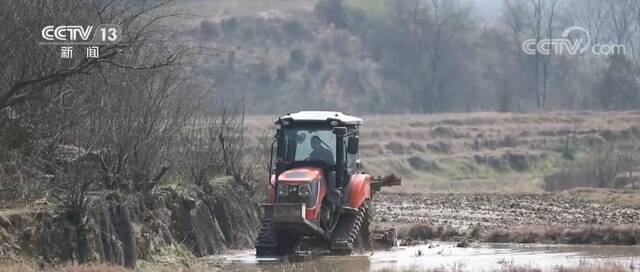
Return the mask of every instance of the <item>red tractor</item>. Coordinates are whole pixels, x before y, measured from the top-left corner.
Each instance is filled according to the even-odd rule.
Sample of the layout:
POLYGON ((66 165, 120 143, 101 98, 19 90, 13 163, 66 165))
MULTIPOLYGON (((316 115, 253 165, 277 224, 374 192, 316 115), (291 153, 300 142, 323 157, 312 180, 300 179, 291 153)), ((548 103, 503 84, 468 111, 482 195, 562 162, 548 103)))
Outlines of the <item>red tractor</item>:
POLYGON ((264 210, 262 226, 255 245, 257 256, 287 255, 313 248, 336 254, 350 254, 357 247, 367 247, 369 240, 369 227, 372 214, 372 200, 374 193, 384 186, 400 185, 401 180, 392 175, 384 178, 374 178, 370 175, 361 171, 358 151, 359 141, 359 127, 362 123, 362 119, 337 112, 319 111, 303 111, 284 115, 276 120, 277 129, 275 139, 271 147, 270 170, 276 172, 271 174, 267 198, 268 203, 263 205, 264 210), (275 155, 275 167, 271 166, 275 155))

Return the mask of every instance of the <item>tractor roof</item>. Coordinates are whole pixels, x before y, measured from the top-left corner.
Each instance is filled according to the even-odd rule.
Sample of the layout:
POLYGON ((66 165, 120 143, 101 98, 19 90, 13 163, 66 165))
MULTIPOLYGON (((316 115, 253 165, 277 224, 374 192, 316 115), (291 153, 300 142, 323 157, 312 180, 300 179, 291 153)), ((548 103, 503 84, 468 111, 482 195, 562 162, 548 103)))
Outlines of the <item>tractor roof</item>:
POLYGON ((328 111, 302 111, 295 113, 290 113, 281 117, 275 122, 279 122, 281 120, 289 120, 295 122, 325 122, 333 120, 339 121, 342 125, 357 126, 361 125, 363 121, 361 118, 356 117, 344 114, 340 112, 328 111))

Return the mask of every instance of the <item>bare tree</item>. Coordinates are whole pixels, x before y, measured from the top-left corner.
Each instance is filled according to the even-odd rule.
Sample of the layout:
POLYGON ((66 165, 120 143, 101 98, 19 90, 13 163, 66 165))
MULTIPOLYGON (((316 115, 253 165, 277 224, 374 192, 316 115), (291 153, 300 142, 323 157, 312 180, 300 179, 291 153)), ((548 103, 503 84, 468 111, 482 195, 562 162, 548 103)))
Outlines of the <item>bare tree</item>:
POLYGON ((417 111, 423 112, 436 111, 443 101, 447 77, 442 73, 446 65, 447 59, 455 45, 455 40, 460 37, 469 26, 469 16, 470 8, 462 5, 456 1, 433 0, 429 1, 398 1, 393 2, 392 9, 395 22, 402 32, 406 34, 411 56, 408 60, 411 62, 410 74, 406 77, 413 89, 413 100, 417 111))
MULTIPOLYGON (((511 37, 515 51, 514 56, 516 60, 518 71, 515 73, 528 74, 527 56, 522 53, 520 49, 525 37, 522 36, 528 35, 529 27, 533 20, 527 8, 526 2, 515 0, 506 0, 503 2, 504 8, 502 14, 503 21, 507 26, 511 33, 511 37)), ((512 95, 507 95, 507 89, 501 92, 500 98, 502 111, 506 109, 509 102, 506 101, 511 100, 512 95)), ((523 89, 535 88, 535 80, 532 80, 532 77, 524 77, 520 85, 525 85, 523 89)), ((508 92, 517 91, 518 97, 518 110, 521 110, 521 103, 524 94, 522 90, 508 90, 508 92)), ((501 86, 507 86, 503 82, 501 86)))
POLYGON ((107 76, 121 80, 102 86, 106 93, 100 96, 100 100, 94 102, 87 113, 84 125, 87 129, 82 145, 107 149, 108 155, 105 159, 111 175, 109 187, 113 189, 127 189, 144 181, 158 181, 171 165, 170 158, 175 150, 169 148, 186 122, 198 108, 197 101, 202 95, 186 76, 182 67, 177 66, 153 70, 135 71, 111 71, 107 76))
POLYGON ((130 49, 137 48, 148 39, 157 23, 164 15, 153 14, 166 5, 168 1, 161 1, 152 3, 144 1, 125 1, 121 0, 111 1, 25 1, 11 0, 5 3, 0 15, 4 19, 3 27, 0 31, 0 47, 5 53, 0 56, 0 64, 7 68, 0 72, 0 111, 6 112, 8 108, 20 115, 24 105, 32 101, 49 101, 64 93, 63 88, 53 88, 54 85, 71 79, 76 76, 96 72, 108 65, 138 69, 163 66, 174 61, 177 56, 173 54, 160 58, 155 58, 151 61, 140 66, 134 66, 129 63, 124 63, 119 56, 130 49), (39 45, 41 29, 42 25, 73 23, 83 25, 93 25, 111 23, 120 25, 126 38, 119 43, 102 46, 100 58, 76 58, 72 60, 61 59, 56 47, 39 45))
MULTIPOLYGON (((542 84, 541 101, 540 108, 544 108, 546 102, 547 96, 548 83, 550 75, 550 69, 549 65, 550 65, 553 54, 550 54, 543 59, 542 74, 542 84)), ((554 22, 554 18, 559 0, 551 0, 548 8, 547 29, 547 34, 546 38, 549 40, 553 39, 554 22)))
POLYGON ((230 176, 248 192, 252 194, 256 190, 255 186, 259 171, 263 170, 255 163, 266 156, 257 151, 265 152, 261 145, 247 139, 245 132, 245 120, 244 111, 236 112, 227 109, 223 104, 218 107, 202 111, 202 113, 194 116, 187 127, 181 134, 179 140, 181 144, 182 153, 180 168, 185 177, 189 177, 194 184, 207 188, 207 181, 213 177, 222 176, 230 176))
MULTIPOLYGON (((523 41, 521 37, 524 35, 532 37, 537 45, 544 40, 551 42, 556 28, 555 23, 556 14, 559 7, 560 0, 504 0, 504 6, 505 8, 503 14, 504 20, 511 31, 515 47, 520 49, 523 41)), ((530 58, 522 53, 519 56, 523 67, 532 67, 524 70, 532 72, 531 83, 529 87, 535 98, 536 108, 541 109, 545 106, 548 94, 548 85, 551 74, 552 54, 544 55, 536 50, 534 55, 530 58)))

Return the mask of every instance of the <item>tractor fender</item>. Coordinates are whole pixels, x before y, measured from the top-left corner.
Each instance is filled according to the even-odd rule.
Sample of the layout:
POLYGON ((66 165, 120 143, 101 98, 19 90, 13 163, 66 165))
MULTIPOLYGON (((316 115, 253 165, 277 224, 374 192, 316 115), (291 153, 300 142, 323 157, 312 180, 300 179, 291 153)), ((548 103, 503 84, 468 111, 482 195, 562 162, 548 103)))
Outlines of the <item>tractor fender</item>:
POLYGON ((371 176, 367 174, 356 174, 351 176, 351 180, 349 184, 350 200, 350 207, 355 208, 360 208, 366 200, 371 199, 371 176))

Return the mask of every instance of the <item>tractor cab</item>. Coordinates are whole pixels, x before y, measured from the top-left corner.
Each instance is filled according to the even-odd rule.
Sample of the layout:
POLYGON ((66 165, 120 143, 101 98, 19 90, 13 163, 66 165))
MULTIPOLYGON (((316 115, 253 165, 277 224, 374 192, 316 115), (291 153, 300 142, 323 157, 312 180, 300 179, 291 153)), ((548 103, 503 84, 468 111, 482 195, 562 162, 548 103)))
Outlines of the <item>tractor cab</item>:
POLYGON ((337 112, 313 111, 309 111, 284 115, 275 122, 278 127, 276 134, 276 162, 275 173, 277 178, 285 171, 302 167, 312 167, 321 169, 323 175, 326 179, 326 185, 330 191, 344 188, 348 185, 350 176, 356 173, 358 165, 358 129, 363 120, 337 112))

